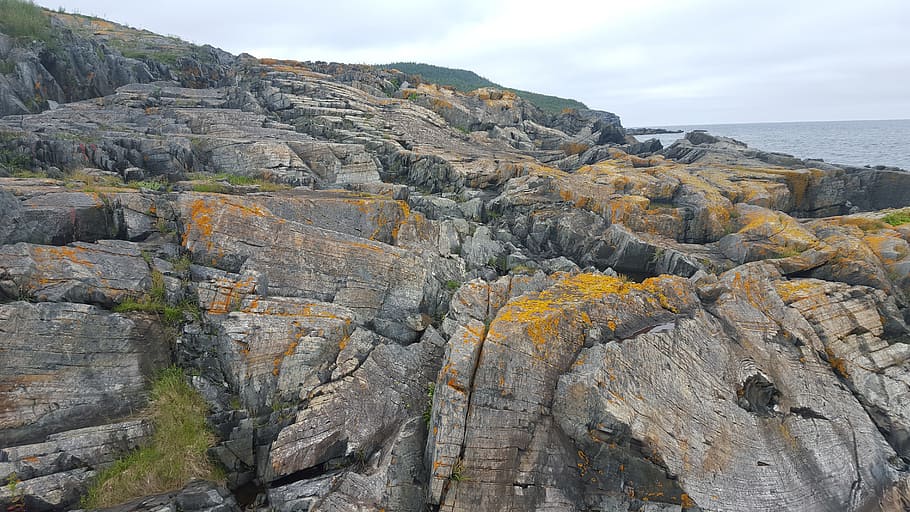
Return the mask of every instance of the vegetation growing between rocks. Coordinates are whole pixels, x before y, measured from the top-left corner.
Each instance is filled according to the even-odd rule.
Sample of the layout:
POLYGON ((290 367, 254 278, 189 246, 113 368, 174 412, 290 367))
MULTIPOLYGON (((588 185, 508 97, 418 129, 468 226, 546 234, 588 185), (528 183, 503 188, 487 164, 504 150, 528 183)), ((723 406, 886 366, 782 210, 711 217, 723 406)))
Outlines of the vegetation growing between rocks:
POLYGON ((903 209, 886 215, 881 219, 892 226, 897 226, 905 224, 910 223, 910 209, 903 209))
POLYGON ((40 7, 30 1, 16 0, 0 0, 0 31, 16 39, 23 40, 38 40, 47 43, 53 39, 49 18, 40 7))
POLYGON ((425 423, 429 426, 432 418, 432 413, 433 399, 435 391, 435 383, 432 382, 427 384, 427 400, 425 408, 422 417, 425 423))
POLYGON ((199 317, 198 307, 190 301, 183 301, 173 307, 166 302, 166 292, 163 274, 157 271, 152 271, 152 284, 148 293, 138 298, 127 298, 113 308, 114 312, 122 313, 140 311, 161 314, 165 323, 169 325, 175 325, 184 321, 187 313, 199 317))
POLYGON ((233 192, 230 186, 256 186, 261 192, 271 192, 290 189, 290 186, 283 184, 275 183, 263 178, 223 173, 213 175, 201 174, 194 174, 190 176, 192 179, 205 180, 201 183, 197 183, 192 186, 192 190, 196 192, 221 193, 228 194, 233 192), (229 186, 220 182, 226 182, 229 186))
POLYGON ((180 488, 193 479, 223 480, 222 472, 209 461, 206 452, 215 443, 215 436, 207 429, 205 420, 208 409, 206 402, 188 383, 184 371, 176 367, 170 367, 162 372, 153 385, 149 410, 155 429, 151 444, 134 452, 119 460, 111 467, 100 472, 96 480, 82 500, 82 507, 95 508, 111 506, 142 496, 166 492, 180 488))
POLYGON ((28 169, 31 163, 31 159, 29 155, 24 154, 18 151, 6 148, 0 148, 0 169, 4 169, 10 172, 14 175, 21 173, 29 172, 28 169))

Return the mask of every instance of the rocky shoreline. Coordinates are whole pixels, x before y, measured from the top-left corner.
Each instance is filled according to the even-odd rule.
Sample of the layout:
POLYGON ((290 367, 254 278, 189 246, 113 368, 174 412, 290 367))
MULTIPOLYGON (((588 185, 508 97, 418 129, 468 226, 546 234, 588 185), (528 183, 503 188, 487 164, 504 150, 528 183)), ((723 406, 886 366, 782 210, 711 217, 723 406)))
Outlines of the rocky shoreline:
POLYGON ((646 135, 667 134, 681 134, 685 132, 682 130, 671 130, 660 128, 626 128, 626 134, 634 136, 646 135))
POLYGON ((0 505, 33 511, 78 509, 85 493, 112 463, 150 442, 156 427, 144 413, 155 374, 176 365, 211 408, 206 420, 215 440, 207 454, 224 473, 219 482, 200 481, 108 509, 117 511, 352 510, 903 511, 910 507, 910 212, 910 172, 842 166, 754 150, 734 140, 694 131, 666 149, 656 140, 637 142, 612 113, 580 109, 549 116, 507 90, 481 89, 466 94, 425 82, 413 88, 401 73, 364 66, 235 56, 91 18, 48 12, 64 45, 49 59, 46 48, 0 35, 0 58, 14 60, 14 71, 0 77, 0 391, 0 505), (124 39, 144 45, 126 52, 124 39))

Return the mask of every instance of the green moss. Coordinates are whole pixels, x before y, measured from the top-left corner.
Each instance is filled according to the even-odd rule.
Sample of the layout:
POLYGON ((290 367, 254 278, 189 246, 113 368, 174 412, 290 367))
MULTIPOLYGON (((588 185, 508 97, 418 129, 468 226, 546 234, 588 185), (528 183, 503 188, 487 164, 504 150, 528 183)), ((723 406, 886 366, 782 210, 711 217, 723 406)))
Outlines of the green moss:
POLYGON ((221 480, 224 475, 207 459, 207 450, 215 443, 215 437, 206 427, 207 403, 188 383, 183 369, 172 367, 163 371, 153 384, 151 394, 152 402, 148 410, 154 425, 155 431, 151 443, 119 460, 112 466, 100 472, 87 494, 83 497, 82 506, 86 508, 108 507, 145 495, 161 493, 180 488, 194 478, 221 480))
POLYGON ((15 70, 16 64, 13 60, 7 59, 0 59, 0 74, 12 74, 15 70))
POLYGON ((881 218, 883 221, 892 226, 897 226, 905 224, 910 223, 910 209, 904 209, 894 212, 890 213, 881 218))
POLYGON ((446 280, 445 285, 446 289, 452 291, 456 290, 460 287, 460 283, 458 281, 454 280, 446 280))

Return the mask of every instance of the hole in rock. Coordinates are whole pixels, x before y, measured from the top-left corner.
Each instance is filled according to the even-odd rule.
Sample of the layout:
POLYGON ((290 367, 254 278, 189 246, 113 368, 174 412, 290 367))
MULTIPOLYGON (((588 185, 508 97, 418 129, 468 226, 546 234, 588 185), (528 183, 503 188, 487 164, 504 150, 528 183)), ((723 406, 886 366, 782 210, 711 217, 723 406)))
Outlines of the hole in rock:
POLYGON ((744 409, 760 416, 770 416, 775 413, 781 396, 779 391, 767 378, 760 374, 754 374, 746 379, 741 387, 737 392, 738 399, 737 404, 744 409))

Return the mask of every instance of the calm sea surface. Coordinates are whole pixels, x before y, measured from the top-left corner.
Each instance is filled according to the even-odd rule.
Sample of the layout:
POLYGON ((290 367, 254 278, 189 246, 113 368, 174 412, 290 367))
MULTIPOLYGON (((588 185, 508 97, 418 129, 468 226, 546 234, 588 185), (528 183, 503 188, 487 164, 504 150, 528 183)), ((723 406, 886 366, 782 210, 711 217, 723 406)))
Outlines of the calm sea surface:
MULTIPOLYGON (((730 137, 746 143, 749 147, 766 151, 786 153, 803 159, 810 158, 822 159, 828 162, 860 166, 867 165, 880 165, 895 166, 910 170, 910 120, 869 120, 861 121, 805 122, 734 124, 675 126, 664 126, 660 128, 686 130, 703 129, 712 134, 730 137)), ((654 137, 659 138, 665 147, 685 134, 679 134, 648 135, 636 136, 640 141, 654 137)))

